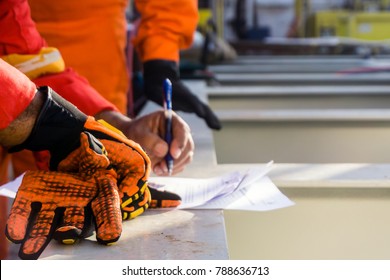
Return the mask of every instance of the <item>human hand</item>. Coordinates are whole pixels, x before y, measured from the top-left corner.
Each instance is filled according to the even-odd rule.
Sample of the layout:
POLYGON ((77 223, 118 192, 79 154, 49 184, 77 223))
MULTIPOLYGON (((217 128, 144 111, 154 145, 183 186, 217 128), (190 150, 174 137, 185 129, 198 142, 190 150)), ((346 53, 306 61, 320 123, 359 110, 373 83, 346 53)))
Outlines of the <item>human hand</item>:
POLYGON ((175 113, 173 113, 172 120, 172 131, 173 139, 169 148, 164 139, 165 131, 165 115, 163 110, 160 110, 134 119, 130 122, 125 123, 121 129, 125 134, 129 138, 140 144, 146 151, 152 163, 152 169, 155 174, 159 176, 168 176, 168 169, 164 158, 169 151, 174 159, 173 174, 181 173, 192 160, 194 152, 194 143, 189 126, 182 118, 175 113))
MULTIPOLYGON (((23 259, 37 259, 53 237, 66 243, 83 237, 90 225, 92 216, 95 223, 97 242, 104 244, 109 244, 115 242, 120 238, 122 227, 120 200, 116 183, 116 172, 110 167, 110 163, 105 155, 103 146, 92 135, 82 132, 80 148, 73 152, 78 159, 78 173, 70 173, 55 171, 30 171, 25 174, 20 185, 9 216, 6 227, 6 234, 9 240, 15 243, 22 243, 18 255, 23 259)), ((66 166, 66 162, 60 162, 60 170, 62 165, 66 166)))
MULTIPOLYGON (((156 175, 164 176, 168 175, 168 169, 164 158, 167 153, 169 148, 164 139, 165 131, 165 113, 161 110, 149 114, 132 120, 125 116, 115 111, 105 111, 98 114, 95 118, 103 119, 110 123, 114 124, 118 128, 129 138, 140 144, 145 150, 151 160, 152 168, 156 175)), ((172 118, 173 122, 173 141, 169 151, 178 157, 174 161, 174 166, 173 175, 181 172, 192 160, 194 149, 194 143, 190 132, 190 128, 184 120, 174 113, 172 118)), ((156 208, 177 207, 181 202, 181 198, 175 193, 158 191, 153 188, 149 188, 151 196, 150 208, 156 208)))
POLYGON ((209 106, 204 103, 195 95, 189 89, 179 78, 178 69, 176 62, 165 60, 151 60, 143 63, 143 80, 144 92, 147 98, 148 99, 160 105, 163 105, 163 81, 167 78, 172 82, 173 110, 194 113, 201 118, 203 118, 209 127, 217 130, 221 129, 221 124, 218 118, 214 113, 209 106))

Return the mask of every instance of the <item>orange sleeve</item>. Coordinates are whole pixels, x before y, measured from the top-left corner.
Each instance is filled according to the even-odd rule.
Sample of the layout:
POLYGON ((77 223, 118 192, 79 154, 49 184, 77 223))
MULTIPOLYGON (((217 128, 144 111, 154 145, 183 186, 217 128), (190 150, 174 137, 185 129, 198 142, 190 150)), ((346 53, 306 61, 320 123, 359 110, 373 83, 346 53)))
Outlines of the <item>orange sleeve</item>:
POLYGON ((38 86, 48 86, 50 87, 64 98, 73 104, 85 114, 93 116, 103 111, 120 111, 115 106, 99 94, 88 82, 85 78, 79 75, 71 68, 67 68, 64 72, 49 75, 45 75, 35 79, 32 81, 38 86))
POLYGON ((43 38, 39 34, 34 23, 31 18, 30 9, 27 0, 2 0, 0 3, 0 56, 11 54, 35 54, 43 47, 47 45, 43 38))
POLYGON ((28 77, 12 66, 0 59, 0 83, 1 87, 0 94, 0 129, 4 129, 24 111, 28 106, 34 98, 36 92, 36 88, 35 84, 30 81, 28 77))
POLYGON ((137 34, 133 42, 136 49, 140 57, 143 62, 154 59, 161 59, 179 61, 179 51, 192 45, 194 30, 195 32, 198 20, 197 0, 152 0, 135 0, 137 10, 141 15, 141 19, 137 34))
MULTIPOLYGON (((29 3, 25 0, 0 0, 0 56, 11 54, 35 54, 39 52, 41 48, 47 46, 46 41, 40 35, 34 22, 31 18, 29 3)), ((41 86, 46 85, 51 87, 66 99, 75 105, 86 114, 93 115, 102 111, 109 110, 119 111, 111 102, 106 100, 89 84, 87 80, 79 75, 70 68, 60 73, 45 75, 33 80, 36 85, 41 86)), ((39 14, 44 16, 53 12, 42 6, 39 14)), ((64 1, 65 6, 70 3, 77 7, 76 2, 69 1, 64 1)), ((69 10, 65 8, 64 16, 69 16, 69 10)), ((9 105, 12 100, 6 102, 2 102, 2 105, 9 105)), ((18 106, 13 106, 17 111, 18 112, 18 106)), ((89 69, 94 68, 88 64, 89 69)), ((4 123, 9 125, 9 120, 4 123)), ((86 50, 91 50, 92 46, 86 50)), ((54 28, 58 25, 53 24, 54 28)))

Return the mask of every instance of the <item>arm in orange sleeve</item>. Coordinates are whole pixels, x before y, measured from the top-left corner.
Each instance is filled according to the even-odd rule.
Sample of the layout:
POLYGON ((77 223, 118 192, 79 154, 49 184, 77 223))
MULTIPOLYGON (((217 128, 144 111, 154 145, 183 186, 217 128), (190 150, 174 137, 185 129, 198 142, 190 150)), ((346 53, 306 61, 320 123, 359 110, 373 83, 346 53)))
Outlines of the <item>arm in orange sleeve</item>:
POLYGON ((8 127, 29 105, 33 99, 37 90, 35 84, 31 82, 28 78, 15 68, 0 59, 0 82, 1 86, 0 95, 0 130, 8 127))
POLYGON ((167 0, 163 1, 157 0, 152 1, 142 0, 135 0, 137 10, 141 15, 141 20, 135 40, 133 42, 142 62, 150 60, 159 59, 169 60, 178 62, 180 49, 188 48, 192 44, 194 32, 198 22, 197 0, 167 0))
MULTIPOLYGON (((23 67, 17 67, 29 60, 34 61, 33 55, 36 54, 38 60, 46 58, 39 53, 43 48, 47 47, 47 43, 41 36, 37 30, 34 22, 31 18, 30 8, 27 0, 2 0, 0 3, 0 55, 8 63, 16 67, 23 72, 23 67)), ((68 68, 64 70, 64 66, 59 70, 57 69, 51 73, 47 73, 47 69, 55 69, 49 65, 40 66, 41 64, 32 62, 28 67, 31 71, 31 66, 38 68, 25 74, 34 73, 34 75, 30 77, 37 86, 41 86, 46 85, 51 87, 66 99, 75 105, 87 115, 94 115, 103 111, 119 111, 115 106, 100 95, 89 83, 86 79, 80 76, 74 71, 68 68)), ((16 106, 16 109, 20 107, 16 106)))
POLYGON ((94 89, 85 78, 79 75, 71 68, 67 68, 64 72, 38 77, 32 81, 38 86, 48 86, 59 93, 64 98, 76 106, 84 113, 88 115, 94 116, 104 111, 112 111, 119 112, 116 106, 107 100, 94 89))
POLYGON ((31 15, 27 0, 0 0, 0 56, 16 53, 17 54, 33 54, 38 52, 43 47, 47 45, 44 39, 39 34, 35 27, 35 24, 31 18, 31 15))

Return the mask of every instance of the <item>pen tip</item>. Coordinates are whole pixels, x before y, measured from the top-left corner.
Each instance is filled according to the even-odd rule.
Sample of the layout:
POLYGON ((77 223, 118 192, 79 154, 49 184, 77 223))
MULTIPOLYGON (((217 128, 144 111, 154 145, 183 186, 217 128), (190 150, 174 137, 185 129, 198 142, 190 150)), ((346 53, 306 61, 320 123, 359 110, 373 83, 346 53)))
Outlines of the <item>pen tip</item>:
POLYGON ((173 170, 173 162, 169 162, 168 165, 168 175, 171 176, 172 176, 173 170))

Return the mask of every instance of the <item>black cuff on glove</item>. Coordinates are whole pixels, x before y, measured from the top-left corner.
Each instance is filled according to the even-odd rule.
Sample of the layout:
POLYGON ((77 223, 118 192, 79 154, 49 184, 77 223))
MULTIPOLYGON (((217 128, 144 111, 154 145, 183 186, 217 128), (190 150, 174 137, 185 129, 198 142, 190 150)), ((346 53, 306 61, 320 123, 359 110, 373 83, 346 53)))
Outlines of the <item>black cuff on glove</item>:
POLYGON ((178 68, 175 61, 163 60, 151 60, 144 63, 143 66, 144 90, 145 93, 149 99, 163 106, 163 98, 162 87, 164 80, 168 78, 172 83, 178 82, 179 78, 178 68), (161 93, 156 95, 156 86, 161 89, 161 93))
POLYGON ((25 142, 19 145, 13 147, 8 151, 15 152, 25 149, 33 151, 38 151, 49 150, 51 154, 51 160, 50 165, 52 169, 56 169, 59 162, 80 145, 80 134, 83 130, 84 124, 88 117, 72 104, 60 96, 49 87, 40 87, 38 90, 40 94, 44 95, 46 99, 31 133, 25 142))

